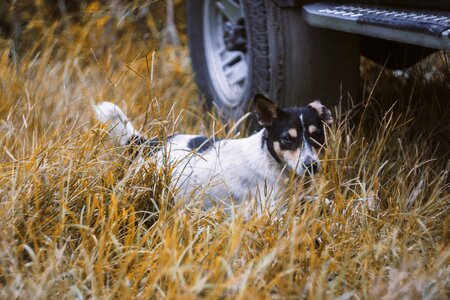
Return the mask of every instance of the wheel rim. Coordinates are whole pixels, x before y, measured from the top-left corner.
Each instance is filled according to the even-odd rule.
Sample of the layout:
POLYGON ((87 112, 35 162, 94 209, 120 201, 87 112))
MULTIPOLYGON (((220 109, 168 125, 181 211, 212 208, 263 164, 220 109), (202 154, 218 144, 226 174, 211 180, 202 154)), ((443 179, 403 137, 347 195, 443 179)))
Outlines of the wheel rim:
POLYGON ((204 17, 203 27, 204 45, 207 67, 212 84, 222 103, 229 107, 236 107, 244 101, 249 82, 248 78, 249 68, 249 60, 247 51, 243 50, 239 51, 231 50, 226 45, 224 39, 224 33, 228 24, 235 24, 242 23, 244 19, 244 13, 242 1, 238 0, 205 0, 203 9, 204 17))

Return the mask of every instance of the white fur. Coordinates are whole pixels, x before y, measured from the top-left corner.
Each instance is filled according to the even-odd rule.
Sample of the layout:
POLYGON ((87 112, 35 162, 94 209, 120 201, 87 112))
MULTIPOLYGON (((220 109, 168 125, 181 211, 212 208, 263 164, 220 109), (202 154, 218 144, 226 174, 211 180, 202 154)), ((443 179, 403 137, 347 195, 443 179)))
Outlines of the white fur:
POLYGON ((232 198, 238 202, 250 196, 256 196, 261 202, 262 207, 273 207, 275 204, 274 200, 278 190, 279 181, 287 178, 287 172, 275 160, 270 154, 262 142, 264 129, 248 138, 238 139, 220 140, 203 153, 192 152, 187 146, 188 142, 195 136, 191 135, 177 135, 171 139, 166 147, 170 147, 170 160, 177 163, 175 170, 176 186, 180 188, 179 193, 184 196, 193 196, 198 192, 205 193, 207 206, 214 202, 226 200, 232 198))
POLYGON ((108 102, 104 102, 93 106, 96 114, 99 121, 103 123, 109 123, 109 127, 110 129, 109 133, 112 138, 119 140, 120 145, 126 145, 129 141, 133 135, 139 135, 123 111, 116 105, 112 103, 108 102))

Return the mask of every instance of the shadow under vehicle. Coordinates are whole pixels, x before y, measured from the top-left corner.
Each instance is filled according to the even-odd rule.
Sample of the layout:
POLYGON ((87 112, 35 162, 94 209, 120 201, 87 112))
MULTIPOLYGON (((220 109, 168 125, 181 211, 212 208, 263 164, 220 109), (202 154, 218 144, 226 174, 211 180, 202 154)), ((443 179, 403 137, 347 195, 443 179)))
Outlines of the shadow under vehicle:
POLYGON ((438 49, 450 49, 450 0, 433 1, 423 0, 380 0, 323 2, 292 0, 187 0, 187 18, 189 45, 196 81, 208 104, 215 104, 226 117, 237 118, 248 110, 249 101, 255 93, 262 93, 277 101, 283 106, 307 104, 311 99, 320 99, 329 105, 338 103, 341 98, 355 97, 358 83, 360 54, 391 69, 405 69, 438 49))

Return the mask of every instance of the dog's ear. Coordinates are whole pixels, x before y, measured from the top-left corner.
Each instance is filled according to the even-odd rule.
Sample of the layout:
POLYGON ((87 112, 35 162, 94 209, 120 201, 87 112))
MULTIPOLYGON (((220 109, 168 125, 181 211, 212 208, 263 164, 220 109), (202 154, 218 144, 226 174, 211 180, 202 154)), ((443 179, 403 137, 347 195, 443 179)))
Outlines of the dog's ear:
POLYGON ((316 100, 307 105, 309 106, 308 107, 313 109, 316 110, 323 122, 329 126, 334 122, 332 121, 334 121, 330 110, 322 104, 321 103, 319 100, 316 100))
POLYGON ((254 98, 254 106, 258 121, 261 126, 266 127, 272 125, 273 122, 277 117, 278 108, 275 102, 274 102, 268 98, 261 94, 256 94, 254 98))

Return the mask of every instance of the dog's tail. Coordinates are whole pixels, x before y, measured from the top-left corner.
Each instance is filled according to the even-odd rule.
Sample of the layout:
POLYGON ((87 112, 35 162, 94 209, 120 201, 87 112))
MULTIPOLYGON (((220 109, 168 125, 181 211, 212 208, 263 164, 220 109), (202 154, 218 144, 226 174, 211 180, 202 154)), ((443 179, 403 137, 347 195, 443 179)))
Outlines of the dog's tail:
POLYGON ((103 102, 97 105, 94 105, 94 109, 98 120, 103 123, 108 123, 109 129, 109 133, 112 138, 119 140, 120 145, 125 145, 129 144, 133 139, 140 138, 140 134, 133 126, 123 111, 116 105, 110 102, 103 102))

